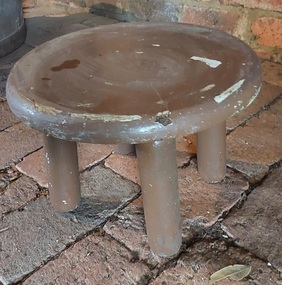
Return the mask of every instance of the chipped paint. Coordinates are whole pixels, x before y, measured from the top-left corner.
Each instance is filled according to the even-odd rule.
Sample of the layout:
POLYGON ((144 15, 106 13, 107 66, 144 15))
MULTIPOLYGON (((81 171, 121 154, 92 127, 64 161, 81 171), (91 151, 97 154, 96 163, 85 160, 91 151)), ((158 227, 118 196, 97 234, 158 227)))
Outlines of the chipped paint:
POLYGON ((156 47, 160 47, 160 44, 152 44, 152 46, 156 47))
POLYGON ((219 95, 215 96, 214 99, 217 103, 220 103, 226 99, 241 87, 245 81, 245 79, 243 79, 239 81, 223 92, 219 95))
POLYGON ((81 103, 76 105, 78 106, 76 107, 91 107, 95 104, 91 103, 81 103))
MULTIPOLYGON (((117 121, 122 122, 129 122, 142 119, 142 117, 138 115, 121 115, 101 114, 80 113, 68 113, 69 116, 74 118, 78 118, 88 120, 98 120, 106 122, 113 122, 117 121)), ((35 109, 39 112, 52 115, 57 115, 63 112, 53 107, 42 106, 35 103, 35 109)))
POLYGON ((171 115, 171 112, 167 110, 162 112, 157 113, 156 117, 157 116, 167 116, 171 115))
POLYGON ((145 52, 141 51, 136 51, 136 54, 143 54, 145 52))
POLYGON ((142 119, 142 117, 138 115, 119 115, 101 114, 92 114, 84 113, 86 114, 76 113, 72 113, 68 114, 72 117, 77 118, 79 118, 87 120, 100 120, 106 122, 113 122, 117 121, 122 122, 129 122, 142 119))
POLYGON ((105 85, 109 85, 112 86, 115 85, 111 82, 105 82, 105 85))
POLYGON ((261 85, 256 91, 255 93, 251 98, 249 102, 246 107, 247 107, 253 103, 253 102, 256 98, 260 92, 261 88, 261 85))
POLYGON ((49 155, 46 151, 45 155, 45 159, 46 157, 47 164, 50 164, 50 160, 49 155))
POLYGON ((200 92, 204 92, 210 90, 216 86, 215 84, 210 84, 200 90, 200 92))
POLYGON ((203 62, 204 63, 210 67, 213 68, 217 68, 220 64, 221 66, 222 62, 214 59, 210 59, 196 56, 192 56, 190 59, 203 62))
POLYGON ((164 126, 166 126, 172 124, 172 122, 170 118, 171 112, 167 110, 162 112, 157 113, 156 117, 155 118, 155 122, 162 124, 164 126))
POLYGON ((40 112, 53 115, 57 115, 61 113, 62 113, 62 111, 57 109, 53 107, 40 105, 38 103, 34 103, 34 107, 38 113, 39 112, 40 112))

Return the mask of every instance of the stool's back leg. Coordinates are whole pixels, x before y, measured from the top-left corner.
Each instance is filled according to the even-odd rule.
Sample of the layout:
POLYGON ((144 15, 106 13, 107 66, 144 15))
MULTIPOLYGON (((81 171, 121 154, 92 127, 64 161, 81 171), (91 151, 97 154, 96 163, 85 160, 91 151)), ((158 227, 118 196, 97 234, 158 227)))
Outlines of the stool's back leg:
POLYGON ((164 140, 141 144, 136 145, 139 172, 140 176, 143 202, 148 239, 151 250, 156 254, 162 256, 169 256, 177 253, 181 245, 180 205, 179 200, 177 172, 175 139, 166 139, 164 140))
POLYGON ((51 202, 56 211, 63 212, 70 211, 77 207, 80 201, 80 187, 78 163, 77 147, 76 142, 71 142, 62 140, 49 136, 44 135, 44 143, 46 163, 47 167, 49 190, 49 194, 51 202))
POLYGON ((116 153, 123 155, 135 154, 135 146, 134 144, 130 144, 123 143, 115 145, 114 149, 116 153))
POLYGON ((197 134, 197 156, 198 170, 200 175, 206 182, 213 183, 221 181, 224 177, 226 172, 226 122, 224 121, 212 127, 197 134))

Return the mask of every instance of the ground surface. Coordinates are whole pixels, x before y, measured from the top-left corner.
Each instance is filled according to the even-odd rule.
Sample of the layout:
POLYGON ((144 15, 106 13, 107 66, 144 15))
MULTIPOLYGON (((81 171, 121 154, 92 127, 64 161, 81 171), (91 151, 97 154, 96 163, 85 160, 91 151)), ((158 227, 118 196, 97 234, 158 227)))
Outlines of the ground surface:
POLYGON ((179 181, 181 201, 183 244, 179 254, 171 258, 159 258, 151 254, 147 245, 136 160, 133 156, 122 156, 113 152, 113 146, 80 144, 79 152, 83 201, 75 211, 62 215, 55 213, 49 203, 46 176, 44 168, 41 134, 27 127, 17 120, 9 110, 5 95, 6 79, 14 63, 22 56, 40 43, 63 34, 93 26, 111 24, 117 21, 88 14, 81 14, 63 18, 32 18, 27 21, 28 32, 26 42, 16 51, 0 60, 0 285, 17 284, 75 284, 79 285, 106 284, 179 284, 207 284, 212 273, 226 266, 239 263, 253 266, 248 277, 239 282, 224 280, 217 284, 282 284, 282 211, 282 170, 281 166, 282 150, 282 65, 263 61, 264 81, 260 95, 248 109, 228 121, 227 151, 228 159, 228 172, 223 182, 211 185, 202 181, 197 174, 195 158, 187 152, 187 140, 179 139, 177 148, 179 181))

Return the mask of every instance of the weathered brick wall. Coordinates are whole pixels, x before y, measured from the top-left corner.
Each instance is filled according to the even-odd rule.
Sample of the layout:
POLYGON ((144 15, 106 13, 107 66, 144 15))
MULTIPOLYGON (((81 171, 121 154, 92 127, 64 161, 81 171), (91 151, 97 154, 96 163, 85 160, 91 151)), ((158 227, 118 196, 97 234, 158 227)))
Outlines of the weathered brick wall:
POLYGON ((282 0, 104 0, 100 1, 96 0, 22 0, 32 6, 25 11, 37 10, 42 6, 46 7, 41 12, 45 9, 50 15, 50 8, 52 14, 56 10, 58 14, 64 14, 86 11, 90 8, 94 12, 118 18, 122 20, 135 20, 137 19, 157 21, 176 21, 203 25, 220 29, 232 34, 240 38, 253 47, 261 57, 267 59, 278 62, 282 62, 282 0))
POLYGON ((22 0, 23 6, 24 17, 29 18, 27 17, 48 16, 64 16, 76 13, 84 13, 90 11, 88 10, 90 9, 83 5, 78 5, 73 1, 61 0, 63 1, 53 0, 22 0))

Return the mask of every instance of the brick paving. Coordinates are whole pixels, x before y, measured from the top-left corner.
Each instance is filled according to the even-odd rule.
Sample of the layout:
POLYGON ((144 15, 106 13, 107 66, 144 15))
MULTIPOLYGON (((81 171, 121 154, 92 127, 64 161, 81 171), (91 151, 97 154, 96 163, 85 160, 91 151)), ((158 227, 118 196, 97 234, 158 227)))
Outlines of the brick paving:
POLYGON ((241 282, 223 280, 217 284, 282 284, 282 222, 281 211, 282 169, 281 165, 282 151, 282 79, 282 66, 266 61, 262 63, 264 74, 264 83, 258 99, 246 110, 228 121, 227 149, 228 159, 228 169, 226 177, 221 183, 207 184, 200 179, 196 170, 197 162, 193 154, 189 154, 187 140, 180 138, 177 144, 179 183, 181 202, 183 241, 180 253, 172 258, 160 258, 150 252, 147 241, 136 161, 135 156, 124 156, 114 153, 114 146, 80 144, 79 151, 80 174, 82 187, 82 202, 76 210, 66 214, 59 214, 53 211, 48 199, 47 181, 44 167, 41 134, 25 126, 14 117, 7 106, 4 87, 10 70, 16 61, 35 46, 45 41, 66 33, 90 27, 115 23, 118 21, 89 14, 79 14, 61 18, 38 17, 27 20, 28 33, 26 43, 13 53, 0 59, 0 285, 65 284, 91 285, 112 284, 150 284, 154 285, 177 284, 208 284, 209 277, 214 271, 236 263, 252 265, 251 274, 241 282))

